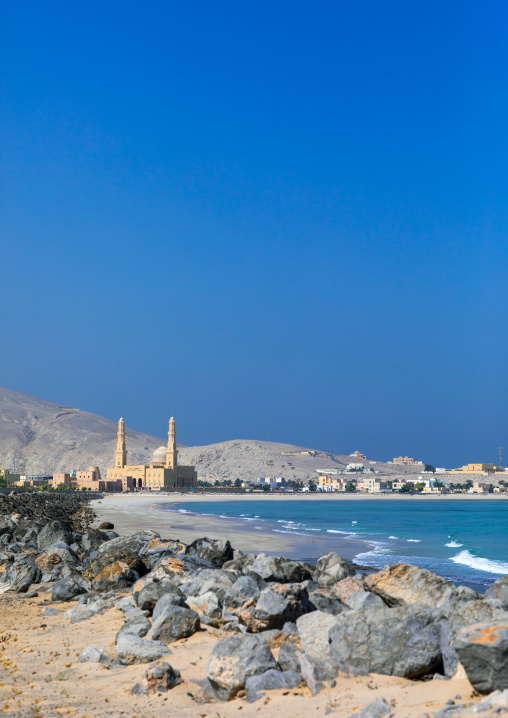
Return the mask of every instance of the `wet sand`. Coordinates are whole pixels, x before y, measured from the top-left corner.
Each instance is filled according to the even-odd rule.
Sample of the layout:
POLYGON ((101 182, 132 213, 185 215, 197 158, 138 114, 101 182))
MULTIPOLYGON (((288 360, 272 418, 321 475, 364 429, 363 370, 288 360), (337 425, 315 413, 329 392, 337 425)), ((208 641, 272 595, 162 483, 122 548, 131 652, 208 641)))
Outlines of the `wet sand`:
POLYGON ((102 500, 91 502, 91 506, 98 515, 94 525, 97 526, 104 521, 111 521, 120 535, 127 535, 143 529, 151 529, 157 531, 164 538, 181 539, 185 544, 204 536, 214 539, 229 539, 233 547, 244 552, 265 552, 303 560, 312 560, 332 550, 339 553, 346 559, 352 559, 359 553, 369 550, 370 546, 367 542, 336 537, 328 539, 303 536, 285 536, 251 528, 249 524, 238 519, 177 512, 178 503, 211 502, 261 500, 288 500, 285 496, 261 497, 257 495, 247 495, 191 496, 184 494, 159 495, 139 493, 140 494, 121 494, 105 496, 102 500), (164 509, 161 504, 174 506, 175 511, 164 509))

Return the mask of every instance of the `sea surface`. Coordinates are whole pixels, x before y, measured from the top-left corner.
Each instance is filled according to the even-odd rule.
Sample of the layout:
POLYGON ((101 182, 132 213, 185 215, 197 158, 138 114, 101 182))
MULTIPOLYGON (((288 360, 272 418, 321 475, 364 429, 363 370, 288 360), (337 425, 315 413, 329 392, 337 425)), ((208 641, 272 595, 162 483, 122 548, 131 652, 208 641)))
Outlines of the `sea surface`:
MULTIPOLYGON (((378 569, 390 563, 402 562, 415 564, 428 569, 454 582, 467 585, 481 592, 500 576, 508 573, 508 502, 504 501, 425 501, 368 501, 312 500, 302 501, 251 501, 182 503, 168 508, 182 512, 243 520, 250 529, 279 534, 322 538, 328 549, 336 536, 338 546, 346 540, 366 541, 367 547, 354 558, 357 564, 378 569)), ((301 556, 307 560, 314 557, 301 556)))

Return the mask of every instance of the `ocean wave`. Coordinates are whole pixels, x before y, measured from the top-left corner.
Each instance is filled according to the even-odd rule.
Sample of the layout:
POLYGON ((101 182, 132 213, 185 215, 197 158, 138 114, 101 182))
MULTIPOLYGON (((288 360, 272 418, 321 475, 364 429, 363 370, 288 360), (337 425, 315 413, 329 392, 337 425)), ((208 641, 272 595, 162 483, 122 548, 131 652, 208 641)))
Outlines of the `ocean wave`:
POLYGON ((348 535, 356 535, 358 534, 352 531, 339 530, 329 529, 325 531, 328 533, 334 533, 348 535))
POLYGON ((448 543, 445 544, 446 547, 455 548, 461 547, 464 545, 462 544, 457 542, 453 540, 448 543))
POLYGON ((389 536, 388 538, 394 540, 396 540, 400 537, 394 536, 389 536))
POLYGON ((353 525, 358 523, 356 520, 354 521, 352 521, 352 523, 353 525))
POLYGON ((182 513, 191 513, 187 510, 183 509, 178 509, 177 512, 182 513))
POLYGON ((295 531, 291 531, 280 529, 274 529, 273 532, 276 533, 284 534, 288 534, 292 536, 301 536, 309 538, 307 534, 303 533, 299 533, 295 531))
POLYGON ((459 564, 468 566, 476 570, 479 570, 491 573, 503 575, 508 574, 508 563, 475 556, 466 550, 460 552, 449 560, 459 564))
POLYGON ((421 540, 419 539, 407 539, 408 542, 421 542, 421 540))

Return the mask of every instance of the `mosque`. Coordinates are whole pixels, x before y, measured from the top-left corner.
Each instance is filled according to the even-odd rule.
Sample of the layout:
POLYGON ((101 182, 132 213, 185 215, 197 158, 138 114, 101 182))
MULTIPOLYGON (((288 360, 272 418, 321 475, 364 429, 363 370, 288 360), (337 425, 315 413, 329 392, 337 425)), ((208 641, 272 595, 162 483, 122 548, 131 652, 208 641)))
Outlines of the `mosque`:
POLYGON ((176 440, 175 420, 172 416, 169 422, 168 441, 167 447, 162 446, 155 450, 151 465, 128 465, 125 437, 125 423, 122 417, 119 421, 117 447, 115 453, 115 468, 107 468, 107 481, 121 480, 124 485, 133 485, 136 489, 163 490, 194 489, 197 485, 197 473, 194 466, 184 466, 178 465, 178 454, 176 440))

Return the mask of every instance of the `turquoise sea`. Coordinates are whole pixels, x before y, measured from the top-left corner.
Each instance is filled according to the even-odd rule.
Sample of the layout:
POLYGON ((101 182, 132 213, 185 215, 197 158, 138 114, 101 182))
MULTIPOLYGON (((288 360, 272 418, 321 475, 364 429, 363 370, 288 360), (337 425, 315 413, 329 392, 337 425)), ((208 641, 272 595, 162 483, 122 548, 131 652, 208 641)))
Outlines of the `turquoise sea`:
MULTIPOLYGON (((347 540, 366 541, 367 548, 354 556, 357 564, 378 569, 389 563, 404 562, 427 568, 454 582, 468 585, 482 591, 501 575, 508 574, 508 500, 471 501, 445 500, 428 502, 424 500, 407 501, 387 500, 378 501, 330 500, 322 499, 317 500, 291 501, 293 500, 179 503, 177 511, 212 515, 243 520, 250 529, 280 534, 322 538, 328 551, 335 538, 338 544, 347 540)), ((311 560, 318 556, 301 556, 302 559, 311 560)))

